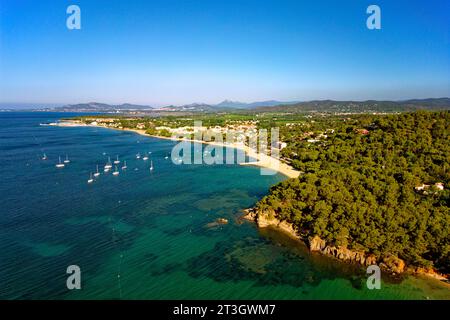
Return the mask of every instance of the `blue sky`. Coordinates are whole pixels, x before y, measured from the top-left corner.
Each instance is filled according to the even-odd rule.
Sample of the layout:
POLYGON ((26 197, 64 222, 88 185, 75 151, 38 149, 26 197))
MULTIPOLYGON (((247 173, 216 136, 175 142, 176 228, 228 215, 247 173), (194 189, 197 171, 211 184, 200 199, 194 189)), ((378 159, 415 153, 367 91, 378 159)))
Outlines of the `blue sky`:
POLYGON ((133 103, 157 105, 180 104, 195 102, 217 103, 224 99, 244 101, 335 99, 401 99, 450 96, 450 50, 449 39, 450 1, 384 1, 344 0, 340 1, 228 0, 169 0, 47 1, 0 0, 0 101, 3 105, 24 103, 59 104, 95 101, 110 103, 133 103), (371 3, 381 6, 382 30, 366 29, 366 9, 371 3), (81 30, 67 30, 66 25, 66 7, 75 3, 81 7, 81 30))

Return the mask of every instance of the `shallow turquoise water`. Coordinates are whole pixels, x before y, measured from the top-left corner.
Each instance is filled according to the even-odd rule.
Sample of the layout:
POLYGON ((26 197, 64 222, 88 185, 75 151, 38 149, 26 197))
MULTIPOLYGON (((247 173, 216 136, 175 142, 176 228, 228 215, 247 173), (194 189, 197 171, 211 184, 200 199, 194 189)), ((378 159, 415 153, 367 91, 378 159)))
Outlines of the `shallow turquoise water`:
POLYGON ((237 219, 242 209, 250 206, 266 193, 271 185, 285 178, 279 175, 261 176, 258 168, 234 165, 176 165, 164 158, 172 149, 174 142, 139 136, 133 133, 96 128, 67 128, 42 126, 38 123, 54 121, 70 114, 40 113, 2 113, 0 117, 0 195, 0 299, 11 299, 216 299, 399 299, 450 298, 449 291, 436 282, 411 277, 400 281, 384 281, 381 290, 370 291, 365 286, 364 270, 309 253, 303 246, 277 233, 266 231, 262 234, 250 223, 242 223, 237 219), (116 177, 104 173, 92 184, 86 183, 96 164, 103 166, 109 154, 113 159, 117 154, 128 163, 128 169, 116 177), (82 289, 71 291, 66 288, 66 267, 74 264, 81 268, 82 289), (148 169, 149 164, 135 159, 135 154, 151 151, 155 169, 152 174, 148 169), (59 155, 69 154, 71 161, 63 170, 54 168, 59 155), (229 224, 216 227, 208 225, 220 216, 229 219, 229 224), (49 157, 46 161, 40 159, 43 152, 49 157))

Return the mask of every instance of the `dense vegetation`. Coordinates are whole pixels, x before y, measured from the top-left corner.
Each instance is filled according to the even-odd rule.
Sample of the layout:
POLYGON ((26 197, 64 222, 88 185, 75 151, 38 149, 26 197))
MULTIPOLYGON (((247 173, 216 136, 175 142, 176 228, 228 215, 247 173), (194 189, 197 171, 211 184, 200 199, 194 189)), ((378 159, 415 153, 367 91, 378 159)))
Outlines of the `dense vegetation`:
POLYGON ((297 179, 290 179, 272 187, 269 194, 257 204, 258 212, 272 215, 292 223, 303 236, 318 235, 329 243, 373 253, 380 257, 387 253, 394 254, 413 265, 437 268, 447 274, 450 270, 450 245, 449 241, 450 219, 449 196, 449 175, 450 151, 449 136, 450 112, 417 112, 389 115, 362 115, 343 118, 335 116, 311 119, 283 127, 282 138, 289 143, 282 154, 291 160, 293 166, 305 173, 297 179), (424 192, 414 189, 424 183, 431 186, 424 192), (439 182, 444 183, 444 190, 439 190, 433 185, 439 182))
POLYGON ((287 105, 280 105, 272 107, 262 107, 253 109, 252 112, 290 112, 294 113, 315 112, 326 112, 341 113, 348 112, 357 113, 380 112, 399 112, 423 110, 437 111, 442 110, 449 110, 450 104, 450 98, 439 98, 437 99, 420 99, 400 101, 379 101, 375 100, 361 101, 344 101, 324 100, 300 102, 298 103, 287 105))

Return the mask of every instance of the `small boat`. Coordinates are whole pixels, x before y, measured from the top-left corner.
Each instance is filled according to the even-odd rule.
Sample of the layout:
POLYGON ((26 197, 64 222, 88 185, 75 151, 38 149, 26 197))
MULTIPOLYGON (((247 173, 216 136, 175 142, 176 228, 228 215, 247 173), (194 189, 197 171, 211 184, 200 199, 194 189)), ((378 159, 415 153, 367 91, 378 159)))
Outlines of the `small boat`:
POLYGON ((43 160, 47 160, 48 159, 45 153, 44 153, 41 159, 43 160))
POLYGON ((64 163, 70 163, 70 161, 67 154, 66 155, 66 160, 65 158, 64 163))
POLYGON ((117 156, 117 157, 115 161, 114 160, 114 164, 119 164, 120 162, 118 155, 117 156))
POLYGON ((119 172, 117 167, 116 165, 115 170, 113 173, 114 177, 115 176, 119 175, 119 172))
POLYGON ((151 161, 150 171, 153 171, 154 167, 153 166, 153 162, 151 161))
POLYGON ((104 168, 104 172, 106 173, 110 171, 110 168, 104 168))
POLYGON ((165 157, 166 161, 169 157, 167 154, 165 157))
POLYGON ((90 173, 90 177, 87 182, 90 183, 92 183, 94 180, 92 176, 92 173, 90 173))
POLYGON ((136 159, 140 159, 141 157, 140 153, 136 154, 136 159))
POLYGON ((122 170, 127 169, 127 166, 126 161, 124 161, 124 165, 122 166, 122 170))
POLYGON ((108 157, 108 161, 104 167, 104 169, 111 169, 112 167, 110 157, 108 157))
POLYGON ((144 156, 142 159, 145 161, 146 161, 150 158, 148 156, 144 156))
POLYGON ((96 173, 94 173, 94 177, 98 177, 100 175, 99 170, 98 164, 96 167, 96 173))
POLYGON ((59 163, 57 164, 56 165, 57 168, 63 168, 65 166, 64 163, 61 162, 61 158, 59 155, 59 163))

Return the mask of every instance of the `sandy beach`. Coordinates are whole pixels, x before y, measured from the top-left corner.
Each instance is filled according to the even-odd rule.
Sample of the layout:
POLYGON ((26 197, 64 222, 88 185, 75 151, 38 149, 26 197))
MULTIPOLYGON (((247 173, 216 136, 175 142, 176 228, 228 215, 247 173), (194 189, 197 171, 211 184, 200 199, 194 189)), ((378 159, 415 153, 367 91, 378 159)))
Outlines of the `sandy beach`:
POLYGON ((238 149, 243 151, 250 157, 257 160, 250 162, 240 163, 240 165, 251 165, 275 171, 289 178, 297 178, 301 173, 282 161, 273 157, 260 153, 248 146, 238 143, 228 144, 211 141, 207 141, 181 138, 167 137, 146 134, 145 130, 133 129, 121 129, 98 125, 91 125, 68 121, 64 121, 56 124, 51 124, 63 127, 86 126, 105 128, 109 129, 127 131, 131 131, 144 136, 175 141, 186 141, 211 145, 222 147, 226 147, 238 149))

